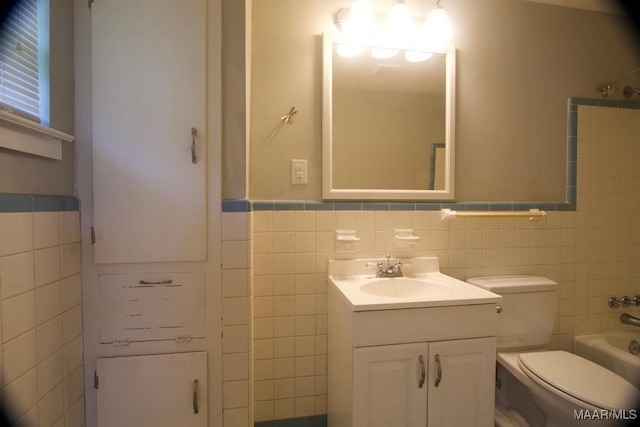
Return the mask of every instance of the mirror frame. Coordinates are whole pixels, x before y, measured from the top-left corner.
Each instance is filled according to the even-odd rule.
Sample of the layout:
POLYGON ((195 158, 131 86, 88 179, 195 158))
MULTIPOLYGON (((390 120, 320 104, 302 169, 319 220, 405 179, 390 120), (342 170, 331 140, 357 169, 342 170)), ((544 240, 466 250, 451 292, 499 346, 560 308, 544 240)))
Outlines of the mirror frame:
MULTIPOLYGON (((420 190, 348 188, 334 188, 333 181, 333 137, 332 114, 333 109, 332 100, 332 81, 333 45, 340 41, 336 38, 323 33, 323 71, 322 104, 322 194, 323 200, 454 200, 454 180, 455 124, 455 105, 456 51, 454 46, 439 50, 431 50, 430 52, 446 55, 446 91, 445 150, 446 154, 445 167, 445 188, 441 190, 420 190)), ((410 50, 406 47, 393 46, 402 50, 410 50)), ((375 47, 375 45, 368 45, 365 47, 375 47)))

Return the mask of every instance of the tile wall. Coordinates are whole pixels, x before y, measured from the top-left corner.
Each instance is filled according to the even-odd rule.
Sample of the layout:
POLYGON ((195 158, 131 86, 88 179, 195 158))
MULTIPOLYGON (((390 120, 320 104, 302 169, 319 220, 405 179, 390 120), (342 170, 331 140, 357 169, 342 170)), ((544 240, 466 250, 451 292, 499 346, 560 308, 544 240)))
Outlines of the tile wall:
MULTIPOLYGON (((439 256, 443 272, 463 280, 477 275, 532 274, 548 276, 560 283, 559 305, 551 347, 571 350, 573 335, 625 328, 617 319, 622 311, 610 309, 606 304, 607 297, 640 294, 640 190, 640 110, 580 105, 577 112, 578 206, 576 211, 550 211, 545 218, 533 221, 525 218, 464 219, 442 222, 438 211, 400 210, 256 210, 252 213, 227 213, 227 219, 237 216, 238 221, 252 220, 252 243, 228 245, 229 253, 241 253, 252 246, 251 255, 240 265, 224 269, 225 312, 250 313, 253 300, 253 353, 254 415, 255 422, 304 417, 326 413, 327 351, 327 295, 326 272, 327 260, 340 257, 380 258, 388 253, 405 256, 439 256), (420 240, 411 251, 393 251, 393 228, 412 228, 420 240), (352 254, 335 242, 335 229, 355 229, 361 240, 352 254), (253 280, 253 293, 245 286, 253 280), (228 274, 238 274, 238 280, 228 274)), ((242 337, 250 335, 251 319, 242 320, 242 337)), ((243 343, 236 349, 251 354, 250 348, 243 343)), ((627 312, 640 316, 640 308, 627 308, 627 312)), ((227 330, 232 326, 225 323, 225 354, 227 350, 227 330)))
POLYGON ((0 330, 2 406, 19 425, 46 427, 79 427, 84 425, 82 326, 81 261, 79 213, 75 211, 59 212, 0 212, 0 330))
POLYGON ((222 216, 222 255, 223 341, 223 418, 225 427, 244 427, 253 425, 253 368, 252 309, 251 293, 252 289, 251 224, 252 212, 228 213, 224 212, 222 216))

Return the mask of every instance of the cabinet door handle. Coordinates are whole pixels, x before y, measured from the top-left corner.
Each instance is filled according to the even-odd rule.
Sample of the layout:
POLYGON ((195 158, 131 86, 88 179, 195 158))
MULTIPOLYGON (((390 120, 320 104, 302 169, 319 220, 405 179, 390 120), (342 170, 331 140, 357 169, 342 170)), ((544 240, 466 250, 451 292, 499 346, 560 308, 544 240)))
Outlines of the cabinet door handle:
POLYGON ((442 378, 442 368, 440 359, 439 354, 435 354, 435 359, 437 370, 437 376, 435 380, 435 387, 438 387, 441 382, 442 378))
POLYGON ((423 388, 426 377, 426 369, 423 355, 419 355, 419 362, 421 370, 421 377, 418 384, 419 388, 423 388))
POLYGON ((197 163, 196 148, 196 142, 197 128, 193 127, 192 126, 191 131, 192 140, 191 149, 192 163, 195 164, 197 163))
POLYGON ((198 388, 199 382, 196 378, 193 382, 193 411, 194 415, 199 413, 198 398, 198 388))

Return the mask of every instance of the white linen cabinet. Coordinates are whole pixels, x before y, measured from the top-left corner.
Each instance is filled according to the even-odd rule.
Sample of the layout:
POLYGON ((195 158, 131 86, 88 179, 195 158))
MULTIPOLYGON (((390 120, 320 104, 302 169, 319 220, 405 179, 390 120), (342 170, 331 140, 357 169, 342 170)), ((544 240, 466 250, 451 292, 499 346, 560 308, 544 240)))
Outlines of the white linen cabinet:
POLYGON ((94 262, 99 263, 128 263, 202 261, 206 259, 207 221, 206 176, 207 172, 206 85, 206 0, 95 0, 91 6, 92 125, 93 167, 93 218, 94 262))

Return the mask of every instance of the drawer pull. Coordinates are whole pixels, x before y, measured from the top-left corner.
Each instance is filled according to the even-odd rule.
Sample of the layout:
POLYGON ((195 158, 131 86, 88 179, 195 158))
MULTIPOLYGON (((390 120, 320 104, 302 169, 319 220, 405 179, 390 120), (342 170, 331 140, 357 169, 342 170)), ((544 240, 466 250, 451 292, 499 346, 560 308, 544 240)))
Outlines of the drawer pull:
POLYGON ((171 280, 167 280, 153 281, 149 281, 141 280, 140 279, 139 284, 144 285, 156 285, 171 284, 174 282, 171 280))

